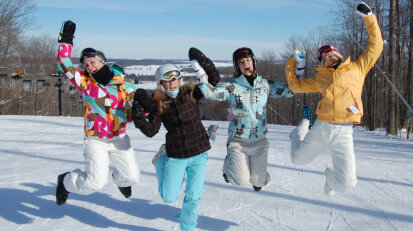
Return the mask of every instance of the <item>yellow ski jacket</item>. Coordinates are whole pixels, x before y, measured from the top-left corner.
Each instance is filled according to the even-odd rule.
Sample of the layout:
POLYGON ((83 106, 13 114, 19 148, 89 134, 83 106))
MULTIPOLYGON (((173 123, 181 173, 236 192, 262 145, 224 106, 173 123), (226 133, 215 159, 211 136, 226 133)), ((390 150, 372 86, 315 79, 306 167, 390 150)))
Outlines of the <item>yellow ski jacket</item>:
POLYGON ((383 49, 383 40, 376 16, 373 14, 363 19, 366 26, 369 38, 367 48, 357 60, 352 62, 350 57, 345 61, 341 63, 337 69, 331 68, 315 68, 317 74, 313 77, 299 80, 295 74, 295 70, 296 62, 294 58, 290 58, 286 65, 286 77, 291 90, 296 93, 321 92, 322 98, 318 104, 316 111, 317 119, 332 123, 348 123, 359 124, 363 113, 363 107, 361 97, 365 77, 370 69, 372 68, 379 57, 383 49))

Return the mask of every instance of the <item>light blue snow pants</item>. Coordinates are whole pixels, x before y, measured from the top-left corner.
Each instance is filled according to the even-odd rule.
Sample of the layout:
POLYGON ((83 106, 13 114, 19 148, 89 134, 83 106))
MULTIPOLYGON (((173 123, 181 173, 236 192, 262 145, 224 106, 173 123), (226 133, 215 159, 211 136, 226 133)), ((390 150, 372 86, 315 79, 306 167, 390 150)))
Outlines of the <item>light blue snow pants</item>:
POLYGON ((185 195, 180 216, 180 228, 184 231, 193 231, 197 223, 198 212, 199 204, 203 189, 205 177, 206 164, 208 159, 207 151, 203 153, 189 158, 171 158, 166 155, 161 155, 156 161, 156 173, 158 181, 158 190, 164 202, 169 203, 176 201, 180 193, 186 172, 187 178, 187 183, 185 191, 185 195))

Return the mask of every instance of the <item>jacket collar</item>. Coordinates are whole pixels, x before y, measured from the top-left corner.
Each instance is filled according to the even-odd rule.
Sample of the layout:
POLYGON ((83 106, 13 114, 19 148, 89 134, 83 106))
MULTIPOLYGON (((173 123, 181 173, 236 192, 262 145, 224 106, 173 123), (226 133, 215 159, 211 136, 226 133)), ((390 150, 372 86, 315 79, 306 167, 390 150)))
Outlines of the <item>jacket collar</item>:
POLYGON ((115 64, 114 64, 110 66, 110 70, 114 75, 112 79, 109 83, 108 85, 120 85, 125 83, 125 78, 124 80, 125 73, 122 67, 119 66, 115 64))
POLYGON ((337 67, 337 69, 332 68, 318 67, 313 68, 317 71, 330 71, 334 72, 336 70, 344 70, 348 69, 348 65, 349 65, 351 61, 351 57, 349 57, 337 67))
POLYGON ((256 87, 257 83, 261 81, 262 78, 259 74, 254 80, 254 86, 251 86, 248 81, 244 75, 240 75, 239 77, 233 78, 232 77, 232 82, 235 83, 236 83, 242 86, 250 89, 254 89, 256 87))

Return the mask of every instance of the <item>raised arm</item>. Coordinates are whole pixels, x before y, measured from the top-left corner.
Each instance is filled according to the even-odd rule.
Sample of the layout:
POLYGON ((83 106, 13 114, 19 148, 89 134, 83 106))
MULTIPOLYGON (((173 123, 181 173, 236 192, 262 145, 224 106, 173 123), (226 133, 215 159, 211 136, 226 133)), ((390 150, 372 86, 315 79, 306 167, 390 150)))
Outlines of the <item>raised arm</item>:
MULTIPOLYGON (((319 91, 314 79, 315 77, 303 79, 299 79, 296 73, 297 58, 291 57, 287 62, 285 69, 287 82, 291 90, 295 93, 297 93, 318 92, 319 91)), ((293 55, 297 54, 296 53, 295 51, 293 55)))
POLYGON ((383 50, 383 41, 380 29, 377 20, 376 16, 372 13, 370 8, 367 4, 362 2, 356 7, 356 12, 363 17, 363 20, 367 30, 369 38, 368 41, 368 47, 358 59, 356 62, 361 72, 361 76, 365 77, 370 69, 372 68, 379 57, 383 50))
POLYGON ((71 60, 71 54, 73 42, 74 32, 75 32, 76 24, 69 20, 65 22, 61 31, 59 35, 59 43, 57 59, 57 67, 58 71, 63 73, 66 78, 79 90, 81 91, 82 79, 84 75, 81 70, 77 69, 73 64, 71 60))
POLYGON ((201 51, 197 49, 192 47, 189 51, 189 59, 199 82, 198 86, 196 90, 198 92, 199 91, 205 98, 213 100, 224 101, 229 97, 229 89, 227 89, 227 84, 219 83, 220 79, 220 76, 215 66, 211 60, 204 55, 201 51))

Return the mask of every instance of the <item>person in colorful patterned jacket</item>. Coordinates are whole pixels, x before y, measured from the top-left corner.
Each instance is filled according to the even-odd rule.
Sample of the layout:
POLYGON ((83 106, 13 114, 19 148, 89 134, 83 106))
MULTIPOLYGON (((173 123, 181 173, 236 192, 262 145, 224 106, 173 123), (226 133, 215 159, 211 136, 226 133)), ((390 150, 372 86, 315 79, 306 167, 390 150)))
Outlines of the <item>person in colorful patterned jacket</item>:
MULTIPOLYGON (((185 191, 185 195, 180 216, 180 226, 181 230, 188 231, 192 230, 196 227, 197 221, 199 204, 203 189, 205 177, 206 164, 208 159, 207 151, 211 148, 208 135, 204 127, 200 118, 199 101, 203 96, 200 90, 196 85, 188 83, 183 85, 180 71, 178 67, 172 64, 166 64, 161 66, 156 70, 155 77, 158 86, 153 95, 153 104, 148 103, 148 97, 143 89, 138 89, 135 98, 133 105, 133 119, 136 127, 148 137, 152 137, 159 132, 162 123, 167 131, 165 136, 166 144, 162 145, 158 152, 154 157, 152 162, 155 166, 158 183, 158 190, 163 200, 167 203, 171 203, 177 200, 184 181, 186 172, 187 182, 185 191), (150 112, 147 120, 145 117, 143 111, 150 112)), ((211 61, 195 50, 189 52, 195 55, 204 67, 208 69, 212 66, 212 71, 216 70, 214 65, 211 61)), ((217 71, 210 73, 211 78, 210 81, 212 85, 216 85, 219 81, 219 75, 217 71)))
POLYGON ((106 58, 102 52, 91 48, 86 48, 81 52, 80 61, 85 70, 78 69, 72 64, 71 55, 75 25, 72 21, 65 21, 59 42, 57 69, 82 93, 84 104, 84 130, 85 134, 84 145, 85 171, 79 169, 59 175, 56 191, 56 204, 61 205, 66 202, 69 192, 81 194, 89 194, 99 190, 107 183, 109 167, 109 160, 111 160, 115 168, 112 174, 113 180, 123 195, 127 198, 131 196, 131 186, 139 181, 140 172, 135 160, 135 155, 126 131, 126 124, 132 120, 131 113, 132 102, 136 88, 133 83, 128 81, 122 68, 116 65, 106 66, 106 58))
POLYGON ((357 7, 357 13, 362 16, 369 36, 367 49, 353 62, 349 58, 344 61, 340 51, 331 45, 325 45, 319 48, 318 53, 319 68, 315 68, 318 73, 312 78, 298 79, 296 65, 305 62, 300 52, 294 52, 293 57, 289 59, 286 65, 286 75, 289 86, 296 93, 320 92, 322 97, 316 109, 317 119, 309 131, 309 119, 303 119, 298 126, 291 133, 291 161, 296 164, 307 164, 311 162, 322 152, 328 149, 331 153, 333 168, 327 167, 325 171, 326 181, 323 191, 328 195, 334 195, 336 190, 342 192, 355 186, 357 182, 355 158, 353 143, 353 124, 359 124, 363 113, 363 107, 361 97, 364 81, 367 74, 379 57, 383 49, 383 41, 377 20, 368 5, 362 2, 357 7))
POLYGON ((270 176, 267 171, 268 155, 268 150, 269 144, 265 136, 267 132, 266 107, 268 97, 278 98, 279 97, 291 97, 294 95, 290 90, 287 84, 280 83, 276 81, 264 79, 256 72, 256 58, 250 48, 243 47, 236 50, 233 54, 233 65, 235 70, 234 77, 227 83, 220 83, 215 87, 208 83, 209 76, 207 75, 200 79, 200 88, 205 98, 220 101, 228 101, 230 105, 228 119, 230 123, 228 131, 227 152, 223 168, 223 176, 226 182, 238 186, 244 186, 249 182, 253 185, 253 189, 258 192, 271 181, 270 176))

